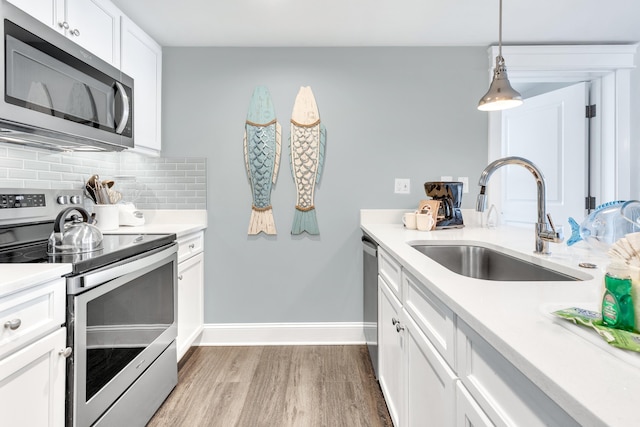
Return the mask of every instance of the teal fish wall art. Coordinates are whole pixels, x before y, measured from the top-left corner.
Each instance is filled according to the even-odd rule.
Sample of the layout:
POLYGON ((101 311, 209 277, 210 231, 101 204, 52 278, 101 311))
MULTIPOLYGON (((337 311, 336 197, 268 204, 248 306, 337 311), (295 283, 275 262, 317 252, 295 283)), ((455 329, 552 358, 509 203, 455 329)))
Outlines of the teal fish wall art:
POLYGON ((276 182, 278 173, 281 153, 281 126, 277 121, 272 101, 268 89, 263 86, 257 86, 253 92, 245 124, 244 144, 244 157, 246 170, 251 187, 252 195, 252 208, 248 231, 248 235, 256 235, 262 232, 269 235, 276 235, 276 229, 271 202, 271 194, 273 186, 276 182))
POLYGON ((324 163, 326 138, 326 130, 321 122, 316 102, 310 87, 301 87, 295 99, 291 120, 290 137, 290 164, 297 195, 294 217, 291 234, 296 235, 306 232, 312 235, 318 235, 319 231, 314 202, 314 195, 316 186, 320 181, 324 163))

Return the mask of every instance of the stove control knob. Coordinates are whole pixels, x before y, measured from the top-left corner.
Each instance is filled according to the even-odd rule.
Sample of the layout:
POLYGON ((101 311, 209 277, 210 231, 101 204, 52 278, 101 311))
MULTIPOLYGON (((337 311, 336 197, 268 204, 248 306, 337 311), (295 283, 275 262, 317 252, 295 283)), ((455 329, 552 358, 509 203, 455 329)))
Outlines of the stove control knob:
POLYGON ((77 195, 72 195, 70 198, 70 202, 73 204, 77 204, 81 203, 81 196, 77 195))
POLYGON ((58 204, 65 205, 69 203, 69 196, 63 195, 59 196, 58 195, 57 200, 58 204))

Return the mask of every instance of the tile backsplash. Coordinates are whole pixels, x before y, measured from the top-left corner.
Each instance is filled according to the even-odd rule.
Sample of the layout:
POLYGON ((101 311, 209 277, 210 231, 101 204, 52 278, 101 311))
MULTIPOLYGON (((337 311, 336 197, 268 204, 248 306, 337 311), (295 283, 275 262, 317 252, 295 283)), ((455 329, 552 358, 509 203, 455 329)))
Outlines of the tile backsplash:
POLYGON ((206 209, 206 162, 204 158, 191 158, 187 157, 173 158, 149 157, 130 152, 85 153, 58 153, 0 143, 0 188, 67 188, 76 189, 83 188, 88 178, 94 174, 100 175, 101 179, 112 179, 116 182, 113 188, 123 194, 123 200, 134 202, 139 209, 206 209))

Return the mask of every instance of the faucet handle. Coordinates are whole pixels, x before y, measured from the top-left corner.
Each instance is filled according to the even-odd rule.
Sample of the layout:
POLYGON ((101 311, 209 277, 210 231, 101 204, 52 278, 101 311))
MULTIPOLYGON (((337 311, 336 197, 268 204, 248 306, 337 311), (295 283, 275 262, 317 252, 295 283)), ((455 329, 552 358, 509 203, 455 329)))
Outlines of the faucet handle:
POLYGON ((563 228, 556 229, 550 214, 547 212, 547 217, 551 230, 543 230, 539 232, 539 237, 543 240, 552 242, 556 243, 560 243, 564 241, 563 228))

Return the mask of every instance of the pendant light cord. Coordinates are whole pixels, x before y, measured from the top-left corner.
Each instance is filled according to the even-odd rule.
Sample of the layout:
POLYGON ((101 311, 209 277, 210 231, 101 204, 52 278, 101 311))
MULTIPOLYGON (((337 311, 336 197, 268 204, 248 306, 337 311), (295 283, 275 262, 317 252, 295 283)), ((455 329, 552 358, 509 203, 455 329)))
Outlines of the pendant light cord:
POLYGON ((502 58, 502 0, 500 0, 499 3, 499 57, 502 58))

